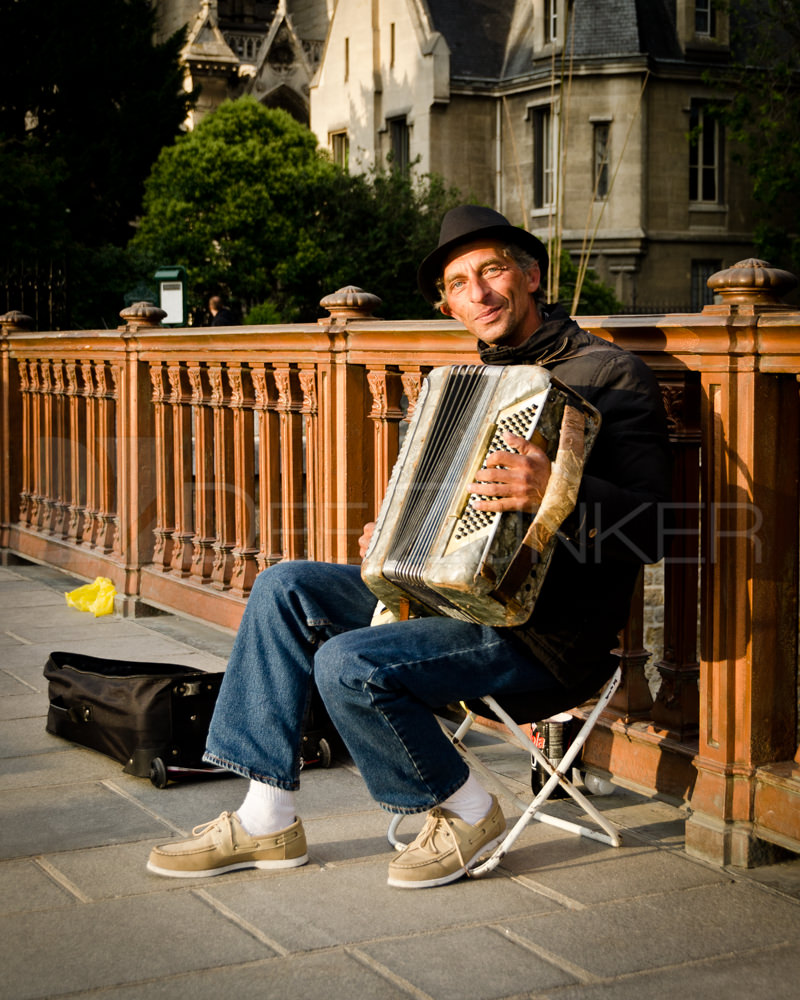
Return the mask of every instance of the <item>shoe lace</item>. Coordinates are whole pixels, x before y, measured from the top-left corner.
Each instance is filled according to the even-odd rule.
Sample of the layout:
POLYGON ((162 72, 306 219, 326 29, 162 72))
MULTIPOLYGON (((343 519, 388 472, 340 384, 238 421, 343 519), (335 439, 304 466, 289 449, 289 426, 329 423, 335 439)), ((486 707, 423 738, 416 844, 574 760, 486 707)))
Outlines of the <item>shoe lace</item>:
POLYGON ((199 825, 195 826, 192 831, 192 836, 198 837, 201 836, 210 829, 230 817, 232 813, 225 811, 215 819, 199 825))
POLYGON ((430 812, 426 821, 415 841, 415 846, 424 849, 430 849, 433 853, 436 849, 435 844, 436 834, 440 832, 453 844, 460 866, 464 868, 468 877, 470 873, 460 848, 459 843, 446 818, 438 807, 434 807, 430 812))

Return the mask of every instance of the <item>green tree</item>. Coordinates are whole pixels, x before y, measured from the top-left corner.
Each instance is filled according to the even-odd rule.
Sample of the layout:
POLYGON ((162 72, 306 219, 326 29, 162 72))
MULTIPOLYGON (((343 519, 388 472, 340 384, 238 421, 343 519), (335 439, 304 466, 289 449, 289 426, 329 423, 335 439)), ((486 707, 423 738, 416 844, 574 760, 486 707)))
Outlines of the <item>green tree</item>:
POLYGON ((317 145, 314 135, 282 110, 266 108, 250 97, 226 102, 200 122, 196 129, 162 151, 146 184, 143 217, 131 245, 164 262, 186 267, 193 310, 201 309, 208 294, 223 293, 253 318, 269 314, 285 321, 309 321, 320 315, 319 299, 346 284, 356 284, 382 297, 381 315, 387 318, 430 315, 430 309, 415 289, 415 265, 435 241, 442 212, 456 201, 456 193, 432 177, 416 181, 393 170, 366 177, 351 175, 337 167, 317 145))
MULTIPOLYGON (((623 305, 616 297, 612 288, 602 282, 590 267, 586 272, 580 287, 578 306, 574 313, 576 315, 606 315, 622 312, 623 305)), ((571 310, 576 283, 578 281, 579 269, 566 249, 561 251, 559 299, 568 311, 571 310)))
MULTIPOLYGON (((76 325, 82 319, 100 326, 95 308, 80 310, 98 276, 93 271, 106 263, 106 246, 122 247, 130 237, 130 223, 140 210, 144 180, 161 147, 175 137, 194 99, 185 92, 178 57, 183 38, 179 33, 160 45, 152 42, 156 14, 150 0, 83 0, 77 4, 54 0, 0 0, 0 18, 7 43, 0 65, 0 205, 4 226, 0 264, 67 258, 70 266, 70 291, 76 325)), ((121 301, 117 291, 109 319, 116 325, 121 301)))
POLYGON ((731 46, 734 56, 730 66, 715 71, 708 76, 733 96, 719 103, 717 110, 726 124, 731 139, 742 144, 744 158, 753 181, 753 195, 761 213, 755 230, 757 254, 775 263, 800 270, 800 87, 800 0, 720 0, 719 7, 731 13, 731 46))

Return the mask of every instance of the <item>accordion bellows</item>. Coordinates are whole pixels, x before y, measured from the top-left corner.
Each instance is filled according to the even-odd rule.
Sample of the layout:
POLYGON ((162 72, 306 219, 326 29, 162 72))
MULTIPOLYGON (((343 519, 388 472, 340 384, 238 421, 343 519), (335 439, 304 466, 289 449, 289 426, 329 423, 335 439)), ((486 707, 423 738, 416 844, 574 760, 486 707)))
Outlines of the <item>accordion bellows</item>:
POLYGON ((577 394, 539 366, 462 365, 433 369, 425 381, 383 501, 362 570, 363 581, 396 618, 437 614, 493 626, 522 625, 530 617, 550 560, 559 527, 574 508, 584 463, 600 425, 600 414, 577 394), (491 452, 509 449, 502 437, 508 430, 541 446, 552 462, 551 477, 538 512, 482 512, 471 508, 468 488, 491 452))

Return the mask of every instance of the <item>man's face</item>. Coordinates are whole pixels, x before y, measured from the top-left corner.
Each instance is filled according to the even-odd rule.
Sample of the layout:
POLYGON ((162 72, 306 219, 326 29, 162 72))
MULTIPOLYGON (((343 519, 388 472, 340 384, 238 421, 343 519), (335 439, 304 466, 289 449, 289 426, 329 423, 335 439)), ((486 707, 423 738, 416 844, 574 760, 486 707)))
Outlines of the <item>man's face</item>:
POLYGON ((522 271, 513 261, 502 253, 503 242, 488 240, 475 242, 458 247, 446 260, 442 275, 446 302, 441 312, 461 322, 469 332, 487 344, 517 346, 525 342, 542 322, 531 294, 539 287, 540 274, 537 264, 528 272, 522 271))

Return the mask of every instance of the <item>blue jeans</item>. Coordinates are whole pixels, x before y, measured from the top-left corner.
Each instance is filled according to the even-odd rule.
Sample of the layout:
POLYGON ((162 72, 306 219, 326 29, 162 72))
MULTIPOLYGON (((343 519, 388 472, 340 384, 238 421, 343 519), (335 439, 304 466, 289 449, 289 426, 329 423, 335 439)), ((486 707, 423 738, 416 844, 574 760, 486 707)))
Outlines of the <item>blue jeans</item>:
POLYGON ((211 723, 205 759, 244 776, 286 789, 298 788, 302 726, 314 679, 330 716, 378 804, 395 813, 425 812, 455 792, 468 778, 467 766, 442 732, 432 711, 449 703, 494 694, 553 689, 558 684, 548 670, 534 660, 530 652, 504 630, 442 617, 423 618, 368 627, 377 600, 362 583, 358 566, 305 562, 281 562, 258 575, 239 629, 211 723))

